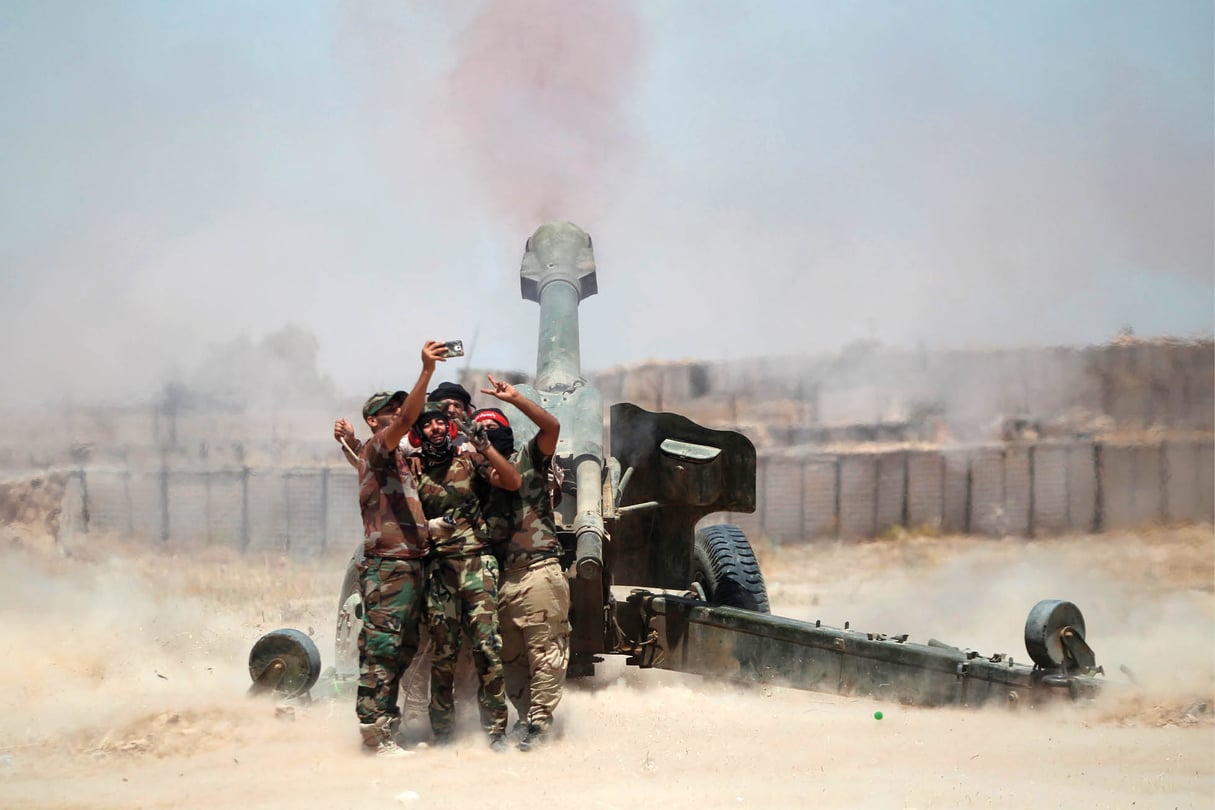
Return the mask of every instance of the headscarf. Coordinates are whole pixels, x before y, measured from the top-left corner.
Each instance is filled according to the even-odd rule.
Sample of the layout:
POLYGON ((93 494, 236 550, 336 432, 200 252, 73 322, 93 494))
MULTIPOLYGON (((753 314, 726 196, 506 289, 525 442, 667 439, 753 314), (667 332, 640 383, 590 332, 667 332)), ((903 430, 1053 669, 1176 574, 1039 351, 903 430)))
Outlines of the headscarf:
POLYGON ((496 426, 491 429, 487 429, 487 435, 492 446, 505 458, 510 458, 514 451, 514 440, 513 431, 508 420, 503 411, 497 408, 484 408, 474 412, 473 421, 487 422, 496 426))

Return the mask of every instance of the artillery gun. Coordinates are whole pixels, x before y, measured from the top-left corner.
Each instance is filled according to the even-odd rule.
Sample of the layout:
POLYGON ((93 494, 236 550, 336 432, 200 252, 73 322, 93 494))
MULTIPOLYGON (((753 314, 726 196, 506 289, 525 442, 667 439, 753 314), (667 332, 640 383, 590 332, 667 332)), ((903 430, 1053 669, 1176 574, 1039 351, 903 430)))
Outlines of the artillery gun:
MULTIPOLYGON (((521 294, 541 307, 535 384, 518 389, 560 419, 561 432, 554 462, 563 472, 562 496, 556 517, 571 594, 570 678, 591 676, 605 655, 623 655, 627 664, 928 705, 1039 701, 1058 695, 1074 698, 1092 693, 1102 684, 1080 611, 1071 602, 1044 599, 1030 610, 1023 635, 1032 666, 1002 654, 990 656, 933 641, 910 643, 907 635, 885 635, 772 616, 764 580, 751 545, 741 528, 729 524, 700 525, 706 517, 719 512, 753 512, 756 504, 756 451, 750 440, 738 432, 705 428, 678 414, 650 412, 630 403, 614 404, 606 416, 601 393, 581 374, 578 317, 579 302, 598 292, 591 237, 572 223, 543 224, 527 241, 521 268, 521 294)), ((347 569, 339 603, 335 672, 338 679, 357 677, 356 642, 362 614, 355 564, 362 544, 347 569)), ((249 666, 256 683, 286 669, 299 677, 301 652, 290 667, 264 653, 249 666)), ((508 415, 520 444, 534 435, 535 425, 508 405, 508 415)))

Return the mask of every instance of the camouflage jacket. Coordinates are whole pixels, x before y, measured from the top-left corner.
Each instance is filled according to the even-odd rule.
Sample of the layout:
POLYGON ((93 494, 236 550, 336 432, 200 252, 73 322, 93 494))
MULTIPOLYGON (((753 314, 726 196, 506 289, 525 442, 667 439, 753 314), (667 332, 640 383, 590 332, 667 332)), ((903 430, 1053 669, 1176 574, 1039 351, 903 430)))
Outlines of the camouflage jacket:
POLYGON ((513 531, 513 522, 516 509, 517 493, 495 487, 488 483, 478 480, 477 493, 481 500, 486 537, 494 547, 496 554, 499 545, 509 539, 513 531))
POLYGON ((418 559, 425 557, 428 551, 427 524, 414 476, 397 450, 386 450, 381 433, 374 436, 360 447, 358 468, 360 477, 359 500, 365 530, 364 552, 367 557, 418 559))
POLYGON ((490 467, 484 456, 472 450, 452 457, 450 461, 436 465, 427 465, 422 455, 410 456, 409 463, 417 472, 418 492, 424 514, 431 519, 444 519, 445 528, 430 533, 432 551, 435 555, 449 557, 464 557, 481 553, 487 546, 478 480, 489 483, 490 467))
POLYGON ((510 523, 510 540, 495 544, 495 551, 501 562, 503 572, 522 570, 540 560, 559 557, 562 550, 557 536, 548 486, 548 472, 553 458, 540 453, 534 437, 512 456, 512 461, 522 477, 522 484, 517 493, 503 493, 511 496, 513 511, 510 523))

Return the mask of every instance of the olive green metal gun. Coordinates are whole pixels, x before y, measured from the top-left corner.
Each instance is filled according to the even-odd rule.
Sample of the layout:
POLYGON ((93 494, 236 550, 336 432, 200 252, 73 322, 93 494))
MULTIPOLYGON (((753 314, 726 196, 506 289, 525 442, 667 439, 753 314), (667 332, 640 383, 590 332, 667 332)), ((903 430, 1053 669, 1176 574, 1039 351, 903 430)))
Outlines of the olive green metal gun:
MULTIPOLYGON (((562 429, 554 461, 564 475, 557 519, 572 600, 570 677, 591 676, 604 655, 624 655, 628 664, 930 705, 1036 701, 1059 695, 1073 698, 1092 693, 1102 683, 1079 610, 1071 602, 1044 599, 1030 610, 1023 635, 1032 664, 1019 664, 1006 654, 986 655, 934 641, 914 644, 907 635, 884 635, 773 616, 756 556, 744 532, 736 526, 705 521, 712 513, 753 513, 756 502, 756 449, 742 433, 706 428, 676 414, 651 412, 624 402, 605 411, 602 395, 580 371, 578 304, 598 291, 591 237, 572 223, 558 222, 542 225, 527 241, 521 268, 521 294, 541 307, 535 385, 517 388, 557 417, 562 429)), ((337 675, 353 675, 352 653, 361 615, 353 560, 339 602, 337 675)), ((506 407, 519 444, 533 436, 536 427, 518 411, 506 407)), ((274 674, 264 654, 249 668, 274 674)))
MULTIPOLYGON (((914 644, 907 635, 888 636, 771 616, 765 584, 749 540, 737 525, 700 525, 711 513, 755 511, 756 452, 751 442, 739 432, 706 428, 676 414, 653 413, 627 403, 613 405, 606 415, 600 392, 581 374, 578 313, 580 302, 598 291, 591 237, 572 223, 543 224, 527 241, 521 268, 521 295, 541 306, 535 385, 520 390, 557 416, 563 426, 555 460, 565 473, 559 521, 573 601, 570 676, 590 675, 603 654, 623 654, 630 664, 928 704, 967 703, 1090 693, 1101 671, 1084 640, 1084 620, 1076 606, 1061 600, 1043 600, 1031 610, 1024 631, 1032 665, 1017 664, 1007 655, 988 656, 937 642, 914 644)), ((520 442, 529 438, 530 422, 517 413, 510 414, 520 442)))

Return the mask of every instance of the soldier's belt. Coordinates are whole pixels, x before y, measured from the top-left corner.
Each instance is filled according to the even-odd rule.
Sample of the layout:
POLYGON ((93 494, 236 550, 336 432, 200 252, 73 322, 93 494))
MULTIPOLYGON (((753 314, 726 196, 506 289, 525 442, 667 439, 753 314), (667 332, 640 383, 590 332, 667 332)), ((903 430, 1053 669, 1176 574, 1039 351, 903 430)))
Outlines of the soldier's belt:
POLYGON ((559 565, 559 557, 555 555, 549 555, 529 562, 525 565, 516 565, 507 570, 508 573, 520 573, 526 571, 536 570, 550 564, 555 564, 559 565))

